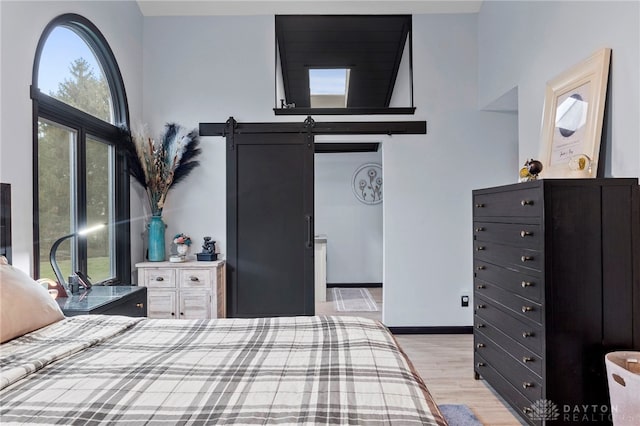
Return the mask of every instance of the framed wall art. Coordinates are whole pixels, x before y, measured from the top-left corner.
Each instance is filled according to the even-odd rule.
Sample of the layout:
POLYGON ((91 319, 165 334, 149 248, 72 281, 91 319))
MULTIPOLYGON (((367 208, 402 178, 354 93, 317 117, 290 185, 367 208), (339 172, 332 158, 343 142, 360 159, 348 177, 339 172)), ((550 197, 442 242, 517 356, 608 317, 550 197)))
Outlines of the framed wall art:
POLYGON ((352 187, 354 194, 359 201, 366 204, 377 204, 381 202, 383 197, 382 188, 383 183, 382 174, 382 168, 380 164, 372 163, 368 163, 359 167, 354 173, 352 180, 352 187))
POLYGON ((596 177, 598 165, 608 78, 611 49, 603 47, 588 58, 547 83, 543 115, 542 134, 541 159, 544 167, 541 174, 542 178, 581 178, 596 177))

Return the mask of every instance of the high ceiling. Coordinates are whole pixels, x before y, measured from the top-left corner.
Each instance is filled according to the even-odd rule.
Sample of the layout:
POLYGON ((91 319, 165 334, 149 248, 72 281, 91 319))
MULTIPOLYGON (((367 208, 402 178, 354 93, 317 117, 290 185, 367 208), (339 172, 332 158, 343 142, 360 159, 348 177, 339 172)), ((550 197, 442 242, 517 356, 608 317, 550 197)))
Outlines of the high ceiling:
POLYGON ((137 0, 143 16, 202 16, 227 15, 316 14, 417 14, 442 13, 478 13, 483 0, 443 0, 439 1, 425 0, 415 0, 411 1, 399 0, 352 0, 348 1, 328 0, 283 0, 279 1, 263 0, 225 0, 137 0))

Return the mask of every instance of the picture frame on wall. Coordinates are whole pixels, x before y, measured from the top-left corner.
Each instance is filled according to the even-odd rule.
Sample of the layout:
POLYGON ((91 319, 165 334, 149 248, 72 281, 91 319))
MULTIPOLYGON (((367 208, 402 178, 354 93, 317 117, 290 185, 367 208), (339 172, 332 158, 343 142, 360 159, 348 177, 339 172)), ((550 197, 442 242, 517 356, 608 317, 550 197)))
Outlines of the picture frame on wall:
POLYGON ((593 178, 597 175, 611 52, 610 48, 604 48, 597 51, 588 58, 566 71, 547 83, 543 115, 541 153, 541 160, 543 164, 542 178, 593 178))

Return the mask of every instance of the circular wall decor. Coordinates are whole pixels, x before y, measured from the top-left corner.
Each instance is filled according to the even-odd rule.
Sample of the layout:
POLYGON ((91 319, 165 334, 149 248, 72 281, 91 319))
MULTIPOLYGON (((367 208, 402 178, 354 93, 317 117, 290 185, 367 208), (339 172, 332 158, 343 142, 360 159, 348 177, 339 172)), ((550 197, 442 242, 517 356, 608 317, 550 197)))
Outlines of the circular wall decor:
POLYGON ((382 188, 383 183, 382 174, 382 168, 380 164, 372 163, 368 163, 359 167, 354 173, 352 181, 352 188, 355 195, 358 200, 366 204, 377 204, 381 202, 383 197, 382 188))

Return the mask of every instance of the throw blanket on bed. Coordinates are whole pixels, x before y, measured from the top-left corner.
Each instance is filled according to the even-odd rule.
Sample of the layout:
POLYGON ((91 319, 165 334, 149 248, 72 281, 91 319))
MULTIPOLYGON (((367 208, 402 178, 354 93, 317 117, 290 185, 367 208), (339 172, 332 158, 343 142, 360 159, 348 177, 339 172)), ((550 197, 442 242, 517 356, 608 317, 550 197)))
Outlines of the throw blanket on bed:
POLYGON ((2 424, 24 423, 160 425, 175 424, 348 424, 445 425, 424 384, 385 327, 372 320, 349 317, 313 317, 203 320, 154 320, 107 316, 78 316, 69 318, 6 343, 0 349, 0 417, 2 424))

